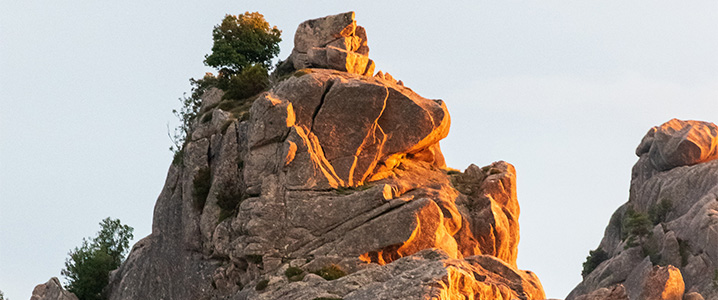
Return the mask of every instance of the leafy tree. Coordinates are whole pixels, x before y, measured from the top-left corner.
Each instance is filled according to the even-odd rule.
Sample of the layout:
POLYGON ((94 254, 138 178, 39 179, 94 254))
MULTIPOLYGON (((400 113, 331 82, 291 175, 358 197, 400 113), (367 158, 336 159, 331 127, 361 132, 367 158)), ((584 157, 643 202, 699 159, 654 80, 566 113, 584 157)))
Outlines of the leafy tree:
POLYGON ((81 300, 103 300, 102 290, 109 282, 109 272, 119 267, 129 250, 129 242, 133 237, 133 227, 122 225, 119 219, 112 220, 108 217, 100 223, 101 229, 93 240, 83 238, 82 246, 69 252, 70 257, 66 259, 65 266, 61 273, 67 279, 66 289, 74 293, 81 300))
POLYGON ((262 14, 255 12, 246 12, 239 15, 226 15, 221 24, 215 26, 212 34, 214 42, 211 55, 205 56, 205 64, 218 69, 221 75, 229 75, 238 73, 254 64, 259 64, 268 70, 272 68, 271 59, 279 54, 279 46, 281 31, 275 27, 271 27, 262 14))
POLYGON ((265 90, 270 85, 268 72, 272 67, 271 60, 279 54, 279 46, 281 31, 274 26, 270 26, 262 14, 255 12, 247 12, 239 15, 226 15, 220 24, 214 27, 212 34, 214 41, 211 54, 205 56, 204 64, 218 69, 218 76, 208 73, 201 79, 190 79, 192 86, 192 92, 189 97, 185 96, 181 98, 182 108, 172 111, 182 123, 171 133, 167 132, 174 145, 169 148, 175 155, 173 163, 181 164, 183 155, 182 150, 187 137, 191 129, 191 125, 198 116, 201 105, 201 96, 209 87, 215 87, 225 91, 223 99, 236 101, 235 106, 251 103, 251 97, 265 90))

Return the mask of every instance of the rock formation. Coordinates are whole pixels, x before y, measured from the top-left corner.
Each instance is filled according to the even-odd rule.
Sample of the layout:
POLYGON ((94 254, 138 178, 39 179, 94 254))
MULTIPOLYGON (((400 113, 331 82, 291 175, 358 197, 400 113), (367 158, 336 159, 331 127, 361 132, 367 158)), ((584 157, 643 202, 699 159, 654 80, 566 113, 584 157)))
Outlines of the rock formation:
POLYGON ((539 279, 532 272, 517 270, 516 262, 519 234, 515 171, 509 163, 497 162, 482 168, 471 165, 463 173, 446 167, 438 142, 448 134, 450 117, 444 101, 423 98, 386 73, 373 77, 374 64, 369 58, 366 31, 355 23, 353 12, 303 22, 296 31, 294 50, 282 68, 291 72, 254 100, 250 110, 239 114, 224 109, 221 90, 206 91, 202 107, 180 156, 170 168, 165 185, 155 205, 152 233, 137 243, 122 266, 111 274, 108 299, 312 299, 326 297, 353 299, 545 299, 539 279))
POLYGON ((606 259, 600 262, 568 296, 567 300, 584 299, 718 299, 718 215, 714 214, 718 207, 718 126, 712 123, 674 119, 662 125, 652 128, 645 136, 636 150, 639 160, 633 167, 629 201, 614 213, 596 252, 606 253, 606 259))
POLYGON ((31 296, 30 300, 78 300, 78 297, 74 294, 64 289, 56 277, 52 277, 49 281, 43 284, 38 284, 34 289, 31 296))

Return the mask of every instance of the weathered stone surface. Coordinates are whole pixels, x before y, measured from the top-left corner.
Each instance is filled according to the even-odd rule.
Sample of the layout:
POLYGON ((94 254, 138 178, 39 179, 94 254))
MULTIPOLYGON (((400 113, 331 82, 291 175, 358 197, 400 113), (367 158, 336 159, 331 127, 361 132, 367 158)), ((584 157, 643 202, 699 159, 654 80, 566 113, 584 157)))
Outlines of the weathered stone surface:
POLYGON ((651 128, 641 142, 636 151, 637 156, 648 153, 652 163, 658 170, 663 171, 680 166, 691 165, 712 160, 718 158, 718 127, 714 123, 695 121, 685 121, 673 119, 661 125, 651 128))
POLYGON ((290 283, 280 274, 273 276, 267 289, 259 292, 249 289, 245 299, 313 299, 319 297, 333 297, 348 300, 432 299, 527 299, 546 299, 541 287, 534 273, 515 270, 502 261, 490 256, 475 256, 462 260, 452 259, 442 250, 429 249, 421 251, 411 256, 405 257, 385 266, 373 266, 336 280, 328 281, 314 277, 306 278, 302 281, 290 283))
POLYGON ((295 70, 307 68, 321 68, 332 69, 362 75, 373 76, 374 64, 368 57, 369 49, 367 42, 366 29, 356 25, 354 11, 306 21, 299 25, 294 37, 294 49, 287 61, 291 61, 295 70))
MULTIPOLYGON (((394 299, 405 291, 414 299, 544 299, 539 280, 532 272, 517 270, 516 259, 519 236, 515 170, 509 163, 497 162, 482 168, 472 165, 463 173, 447 168, 438 142, 448 134, 450 118, 444 101, 425 99, 386 75, 377 78, 336 70, 310 68, 295 72, 255 99, 247 119, 238 119, 218 106, 207 105, 204 114, 213 120, 197 119, 179 162, 170 168, 167 181, 154 210, 153 233, 136 244, 125 263, 110 275, 109 299, 313 299, 317 297, 343 297, 347 299, 394 299), (310 274, 290 283, 283 272, 290 267, 313 271, 333 265, 350 274, 332 282, 310 274), (197 192, 209 189, 207 197, 197 192)), ((298 48, 314 58, 323 50, 328 64, 330 51, 350 51, 352 56, 368 53, 365 30, 354 25, 353 14, 332 17, 300 26, 298 48)))
POLYGON ((625 287, 621 284, 617 284, 607 288, 606 287, 595 290, 588 294, 577 297, 576 300, 628 300, 629 298, 626 294, 625 287))
POLYGON ((600 265, 581 282, 568 296, 568 300, 617 283, 623 283, 631 299, 639 298, 646 293, 644 285, 651 283, 651 295, 645 299, 667 299, 687 291, 696 292, 708 298, 718 297, 711 275, 718 266, 718 218, 714 213, 718 208, 718 160, 713 156, 716 148, 716 126, 711 123, 694 121, 682 121, 674 119, 664 124, 653 128, 644 138, 636 152, 640 156, 633 169, 629 201, 617 210, 608 225, 600 247, 608 252, 611 258, 600 265), (655 224, 650 235, 637 238, 637 245, 629 245, 625 225, 629 209, 645 215, 655 224), (666 285, 651 273, 657 265, 666 266, 661 272, 672 284, 666 285), (640 253, 628 261, 619 259, 629 253, 640 253))
POLYGON ((78 300, 78 297, 74 294, 64 289, 56 277, 52 277, 49 281, 43 284, 38 284, 34 289, 31 296, 30 300, 78 300))
POLYGON ((679 300, 683 299, 685 286, 680 271, 676 267, 670 266, 664 267, 654 266, 645 279, 638 299, 674 300, 679 300))
MULTIPOLYGON (((392 169, 401 158, 410 155, 423 155, 422 159, 437 162, 437 166, 443 163, 443 156, 435 160, 440 153, 436 144, 448 134, 450 119, 444 101, 426 99, 405 88, 345 73, 319 69, 310 69, 307 74, 288 79, 257 101, 281 107, 273 109, 277 114, 268 115, 259 109, 257 113, 252 112, 252 117, 263 122, 251 125, 258 128, 250 131, 250 149, 281 141, 278 137, 284 137, 293 125, 290 142, 297 147, 292 161, 286 162, 287 173, 311 175, 302 180, 314 180, 316 174, 327 177, 322 182, 332 187, 341 186, 359 186, 369 178, 377 180, 382 178, 372 175, 379 173, 379 169, 392 169), (363 107, 359 110, 348 110, 347 107, 363 107), (314 170, 308 174, 301 170, 314 170)), ((276 152, 275 148, 269 148, 266 154, 257 154, 258 161, 263 162, 276 152)), ((259 163, 256 168, 252 164, 250 170, 264 170, 277 167, 259 163)), ((294 177, 297 185, 306 188, 315 188, 309 183, 302 183, 300 178, 294 177)), ((260 171, 245 171, 261 175, 260 171)), ((245 173, 246 178, 262 176, 249 175, 245 173)), ((267 106, 256 104, 252 108, 267 106)))

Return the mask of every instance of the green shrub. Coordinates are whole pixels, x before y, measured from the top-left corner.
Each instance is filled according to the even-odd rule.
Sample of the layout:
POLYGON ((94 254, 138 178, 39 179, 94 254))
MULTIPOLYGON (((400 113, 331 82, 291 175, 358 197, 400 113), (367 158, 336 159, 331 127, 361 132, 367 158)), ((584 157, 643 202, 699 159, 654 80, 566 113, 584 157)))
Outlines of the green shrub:
POLYGON ((228 84, 222 99, 245 99, 262 92, 268 88, 269 84, 269 80, 268 71, 262 65, 256 64, 242 70, 239 74, 230 75, 228 84))
POLYGON ((217 195, 217 203, 220 208, 219 222, 221 222, 227 218, 231 217, 237 214, 239 205, 247 197, 239 189, 238 185, 232 181, 227 184, 225 184, 221 191, 217 195))
POLYGON ((673 208, 673 204, 671 200, 667 198, 663 198, 657 205, 653 206, 649 209, 649 216, 651 220, 653 225, 656 225, 665 221, 668 215, 673 208))
POLYGON ((263 262, 263 256, 261 255, 246 255, 245 258, 247 261, 256 264, 262 264, 263 262))
POLYGON ((629 207, 626 212, 624 216, 622 232, 622 236, 633 241, 642 239, 642 238, 651 234, 652 223, 648 215, 643 213, 637 212, 633 209, 629 207))
POLYGON ((586 260, 583 264, 583 269, 581 274, 584 278, 592 272, 599 265, 603 262, 609 259, 609 254, 599 247, 595 250, 589 251, 589 256, 587 256, 586 260))
POLYGON ((305 273, 304 272, 301 268, 295 267, 289 267, 284 273, 287 278, 288 278, 290 282, 301 281, 304 277, 305 273))
POLYGON ((267 288, 268 284, 269 284, 269 280, 265 279, 261 280, 260 280, 255 287, 256 292, 257 291, 261 291, 267 288))
POLYGON ((65 261, 65 268, 60 272, 68 280, 65 288, 76 295, 81 300, 103 300, 102 291, 109 282, 109 272, 118 268, 129 250, 129 242, 133 237, 133 227, 122 225, 119 219, 113 220, 108 217, 100 223, 101 229, 93 239, 84 239, 81 247, 77 247, 69 253, 70 257, 65 261))
POLYGON ((318 275, 327 280, 334 280, 342 277, 346 275, 346 272, 342 270, 339 266, 332 264, 330 265, 325 267, 319 270, 313 271, 311 273, 318 275))
POLYGON ((192 193, 194 202, 194 207, 198 210, 202 210, 206 202, 207 197, 208 197, 211 185, 211 171, 209 167, 204 167, 199 169, 193 180, 193 185, 194 189, 192 193))

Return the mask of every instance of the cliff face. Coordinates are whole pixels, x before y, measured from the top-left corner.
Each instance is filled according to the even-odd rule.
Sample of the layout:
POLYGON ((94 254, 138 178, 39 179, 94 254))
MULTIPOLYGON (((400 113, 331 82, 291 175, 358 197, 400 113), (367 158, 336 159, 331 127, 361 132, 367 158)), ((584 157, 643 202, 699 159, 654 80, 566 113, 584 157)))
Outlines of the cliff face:
POLYGON ((355 23, 353 12, 302 22, 295 36, 295 48, 283 68, 292 74, 255 99, 247 114, 234 114, 224 109, 221 90, 208 90, 203 97, 203 106, 179 162, 172 165, 155 207, 152 233, 134 246, 126 262, 110 276, 109 299, 312 299, 320 297, 351 299, 453 299, 462 296, 468 299, 545 299, 539 279, 531 272, 516 269, 519 207, 516 196, 515 171, 512 165, 500 161, 482 168, 472 165, 462 172, 446 168, 438 142, 448 134, 450 118, 444 101, 425 99, 381 71, 374 77, 374 62, 369 59, 366 31, 355 23))
POLYGON ((718 217, 715 213, 718 207, 718 126, 712 123, 693 121, 682 121, 674 119, 662 125, 652 128, 645 136, 636 150, 639 160, 633 167, 629 201, 618 209, 612 217, 597 251, 605 253, 605 258, 571 293, 566 299, 683 299, 718 299, 718 217))

